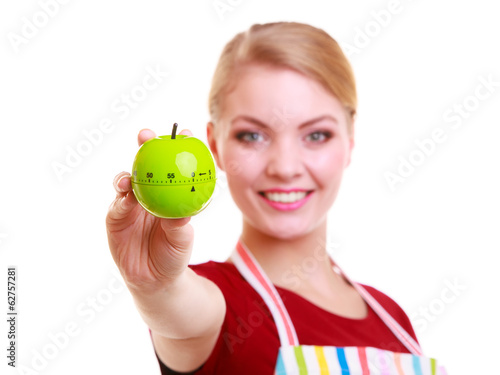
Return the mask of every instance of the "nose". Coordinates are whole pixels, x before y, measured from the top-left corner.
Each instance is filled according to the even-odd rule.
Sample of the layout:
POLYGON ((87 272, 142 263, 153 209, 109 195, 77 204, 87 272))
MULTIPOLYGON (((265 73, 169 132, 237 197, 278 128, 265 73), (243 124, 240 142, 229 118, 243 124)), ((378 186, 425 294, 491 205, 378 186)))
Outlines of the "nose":
POLYGON ((301 175, 304 171, 304 162, 300 148, 297 142, 291 139, 286 139, 284 137, 278 140, 274 140, 268 150, 268 161, 266 171, 268 176, 276 177, 282 180, 289 180, 301 175))

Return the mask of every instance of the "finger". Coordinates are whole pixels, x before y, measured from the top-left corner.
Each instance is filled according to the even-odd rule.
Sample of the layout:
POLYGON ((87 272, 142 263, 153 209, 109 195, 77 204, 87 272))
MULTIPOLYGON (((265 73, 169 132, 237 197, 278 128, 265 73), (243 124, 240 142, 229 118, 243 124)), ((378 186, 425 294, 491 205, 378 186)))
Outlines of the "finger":
POLYGON ((192 132, 191 131, 187 129, 183 129, 179 134, 184 135, 193 136, 192 132))
POLYGON ((127 192, 131 190, 131 186, 130 173, 124 171, 115 176, 113 183, 115 189, 117 193, 118 194, 122 195, 127 192))
POLYGON ((128 225, 128 223, 123 221, 138 204, 137 200, 135 197, 134 193, 131 191, 124 195, 125 196, 118 197, 113 201, 108 210, 108 213, 106 218, 106 222, 108 226, 118 227, 119 230, 121 225, 128 225))
POLYGON ((156 135, 152 130, 148 129, 143 129, 139 132, 138 137, 138 143, 140 147, 142 144, 148 140, 156 137, 156 135))

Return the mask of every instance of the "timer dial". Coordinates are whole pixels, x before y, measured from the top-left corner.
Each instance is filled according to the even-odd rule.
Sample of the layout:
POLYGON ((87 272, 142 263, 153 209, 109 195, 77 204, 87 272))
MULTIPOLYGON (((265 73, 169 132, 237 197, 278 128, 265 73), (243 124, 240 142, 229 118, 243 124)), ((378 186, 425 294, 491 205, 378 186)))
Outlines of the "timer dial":
POLYGON ((147 141, 139 148, 133 164, 131 181, 134 194, 142 207, 155 216, 166 218, 176 218, 193 216, 203 210, 209 203, 215 187, 216 177, 215 163, 209 150, 202 141, 194 137, 185 135, 175 135, 176 125, 175 123, 172 135, 160 136, 147 141))

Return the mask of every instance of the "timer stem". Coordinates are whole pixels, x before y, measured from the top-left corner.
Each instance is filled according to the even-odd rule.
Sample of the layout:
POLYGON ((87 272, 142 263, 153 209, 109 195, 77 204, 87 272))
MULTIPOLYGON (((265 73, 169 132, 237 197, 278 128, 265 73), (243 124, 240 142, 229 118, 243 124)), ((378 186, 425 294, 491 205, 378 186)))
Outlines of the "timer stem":
POLYGON ((176 133, 178 125, 179 124, 175 123, 173 125, 172 136, 171 134, 171 139, 175 139, 176 137, 176 133))

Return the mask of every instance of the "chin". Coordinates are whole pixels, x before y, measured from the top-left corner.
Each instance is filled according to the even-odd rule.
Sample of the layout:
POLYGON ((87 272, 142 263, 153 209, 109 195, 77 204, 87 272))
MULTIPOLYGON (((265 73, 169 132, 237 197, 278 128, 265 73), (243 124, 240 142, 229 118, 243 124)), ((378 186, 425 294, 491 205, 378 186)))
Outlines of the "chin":
POLYGON ((271 237, 286 241, 289 240, 294 240, 302 237, 312 232, 315 229, 311 227, 307 227, 299 226, 301 227, 290 225, 271 225, 264 228, 261 226, 257 226, 256 229, 262 232, 271 237))

